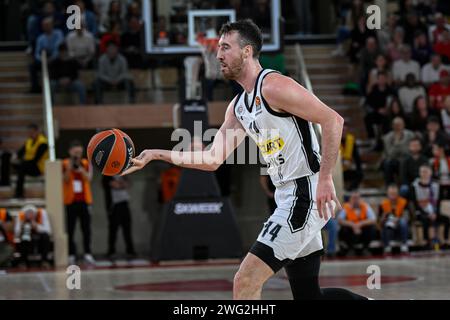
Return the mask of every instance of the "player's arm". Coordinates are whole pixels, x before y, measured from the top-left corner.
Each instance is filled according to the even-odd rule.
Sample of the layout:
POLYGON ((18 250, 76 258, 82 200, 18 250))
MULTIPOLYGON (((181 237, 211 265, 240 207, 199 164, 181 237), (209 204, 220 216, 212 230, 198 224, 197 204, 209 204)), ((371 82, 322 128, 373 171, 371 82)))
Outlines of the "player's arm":
MULTIPOLYGON (((315 96, 291 78, 275 73, 270 73, 267 77, 263 84, 262 91, 264 97, 268 103, 275 111, 282 112, 286 112, 311 122, 320 124, 322 128, 322 158, 319 175, 319 182, 316 194, 317 198, 317 206, 320 217, 328 218, 325 208, 330 205, 333 199, 340 208, 339 202, 336 196, 332 179, 332 174, 338 155, 344 120, 337 112, 327 106, 315 96)), ((333 217, 335 211, 331 209, 333 217)))
POLYGON ((202 170, 207 171, 213 171, 217 169, 240 144, 244 139, 246 134, 245 131, 234 114, 234 104, 235 98, 227 108, 224 121, 215 137, 210 149, 202 151, 178 151, 151 149, 144 150, 140 155, 132 160, 133 166, 126 170, 122 175, 128 174, 143 168, 147 164, 151 161, 155 160, 159 160, 174 164, 182 167, 202 170))

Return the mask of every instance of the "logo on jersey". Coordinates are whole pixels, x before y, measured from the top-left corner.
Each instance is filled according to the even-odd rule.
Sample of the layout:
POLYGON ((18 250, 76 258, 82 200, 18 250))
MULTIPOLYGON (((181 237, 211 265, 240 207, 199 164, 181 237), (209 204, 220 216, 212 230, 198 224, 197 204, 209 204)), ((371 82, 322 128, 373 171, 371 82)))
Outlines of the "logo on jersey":
POLYGON ((265 141, 259 142, 257 144, 260 150, 264 156, 268 156, 273 154, 283 149, 285 144, 284 140, 281 137, 277 136, 277 137, 265 141))
POLYGON ((238 114, 242 114, 243 112, 243 107, 241 104, 237 109, 238 114))
POLYGON ((259 96, 256 96, 255 100, 256 110, 257 112, 261 110, 261 101, 259 96))

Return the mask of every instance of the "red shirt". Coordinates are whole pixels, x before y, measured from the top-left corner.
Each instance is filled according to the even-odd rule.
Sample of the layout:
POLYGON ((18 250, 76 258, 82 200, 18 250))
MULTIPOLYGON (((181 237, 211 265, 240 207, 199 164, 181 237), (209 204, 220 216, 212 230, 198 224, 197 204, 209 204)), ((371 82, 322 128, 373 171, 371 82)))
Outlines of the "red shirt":
POLYGON ((73 180, 74 198, 74 202, 85 202, 85 195, 84 191, 83 184, 82 174, 78 172, 73 171, 72 173, 73 175, 73 180))
POLYGON ((450 42, 437 42, 433 47, 434 52, 440 55, 444 55, 450 58, 450 42))
POLYGON ((107 48, 107 44, 112 41, 113 42, 119 47, 120 47, 120 35, 112 33, 107 33, 103 35, 100 41, 99 48, 99 50, 101 54, 105 53, 107 48))
POLYGON ((435 98, 434 103, 432 102, 431 108, 440 109, 444 108, 444 98, 449 95, 450 95, 450 85, 446 86, 447 87, 444 86, 440 83, 436 83, 432 85, 431 86, 429 90, 429 96, 435 98))

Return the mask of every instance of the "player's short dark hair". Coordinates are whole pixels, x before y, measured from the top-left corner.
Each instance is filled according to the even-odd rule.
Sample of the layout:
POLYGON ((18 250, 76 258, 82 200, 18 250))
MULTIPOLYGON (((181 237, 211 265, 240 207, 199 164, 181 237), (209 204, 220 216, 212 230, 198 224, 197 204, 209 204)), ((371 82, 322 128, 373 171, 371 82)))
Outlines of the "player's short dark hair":
POLYGON ((69 150, 75 147, 83 147, 83 143, 82 145, 81 141, 77 140, 72 140, 69 145, 69 150))
POLYGON ((26 126, 28 127, 26 128, 31 129, 36 131, 39 130, 39 126, 35 123, 31 123, 26 126))
POLYGON ((263 44, 262 35, 260 28, 250 19, 246 19, 233 22, 228 22, 222 25, 219 34, 220 36, 234 32, 238 32, 240 39, 240 47, 242 48, 248 45, 252 46, 253 50, 253 58, 258 58, 263 44))

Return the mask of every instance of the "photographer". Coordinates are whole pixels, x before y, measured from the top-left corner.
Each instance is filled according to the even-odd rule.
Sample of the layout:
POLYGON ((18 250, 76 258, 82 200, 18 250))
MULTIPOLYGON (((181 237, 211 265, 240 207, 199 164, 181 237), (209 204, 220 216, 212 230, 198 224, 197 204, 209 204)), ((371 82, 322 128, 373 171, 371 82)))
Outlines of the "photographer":
POLYGON ((51 229, 47 212, 41 208, 37 208, 33 205, 25 205, 19 213, 16 219, 14 232, 16 240, 17 248, 20 253, 21 261, 25 263, 28 268, 31 265, 28 259, 29 255, 33 252, 36 245, 41 256, 41 262, 48 266, 48 254, 50 243, 50 239, 51 229))
POLYGON ((69 264, 75 264, 76 260, 76 248, 74 236, 77 219, 80 219, 83 238, 84 254, 84 259, 87 264, 95 264, 95 261, 91 254, 91 250, 90 246, 91 240, 91 232, 90 227, 91 223, 90 210, 89 206, 92 204, 92 196, 90 182, 92 178, 92 170, 87 159, 83 158, 83 145, 78 141, 73 141, 70 145, 68 153, 70 157, 63 160, 64 192, 64 203, 66 208, 69 245, 69 264))

